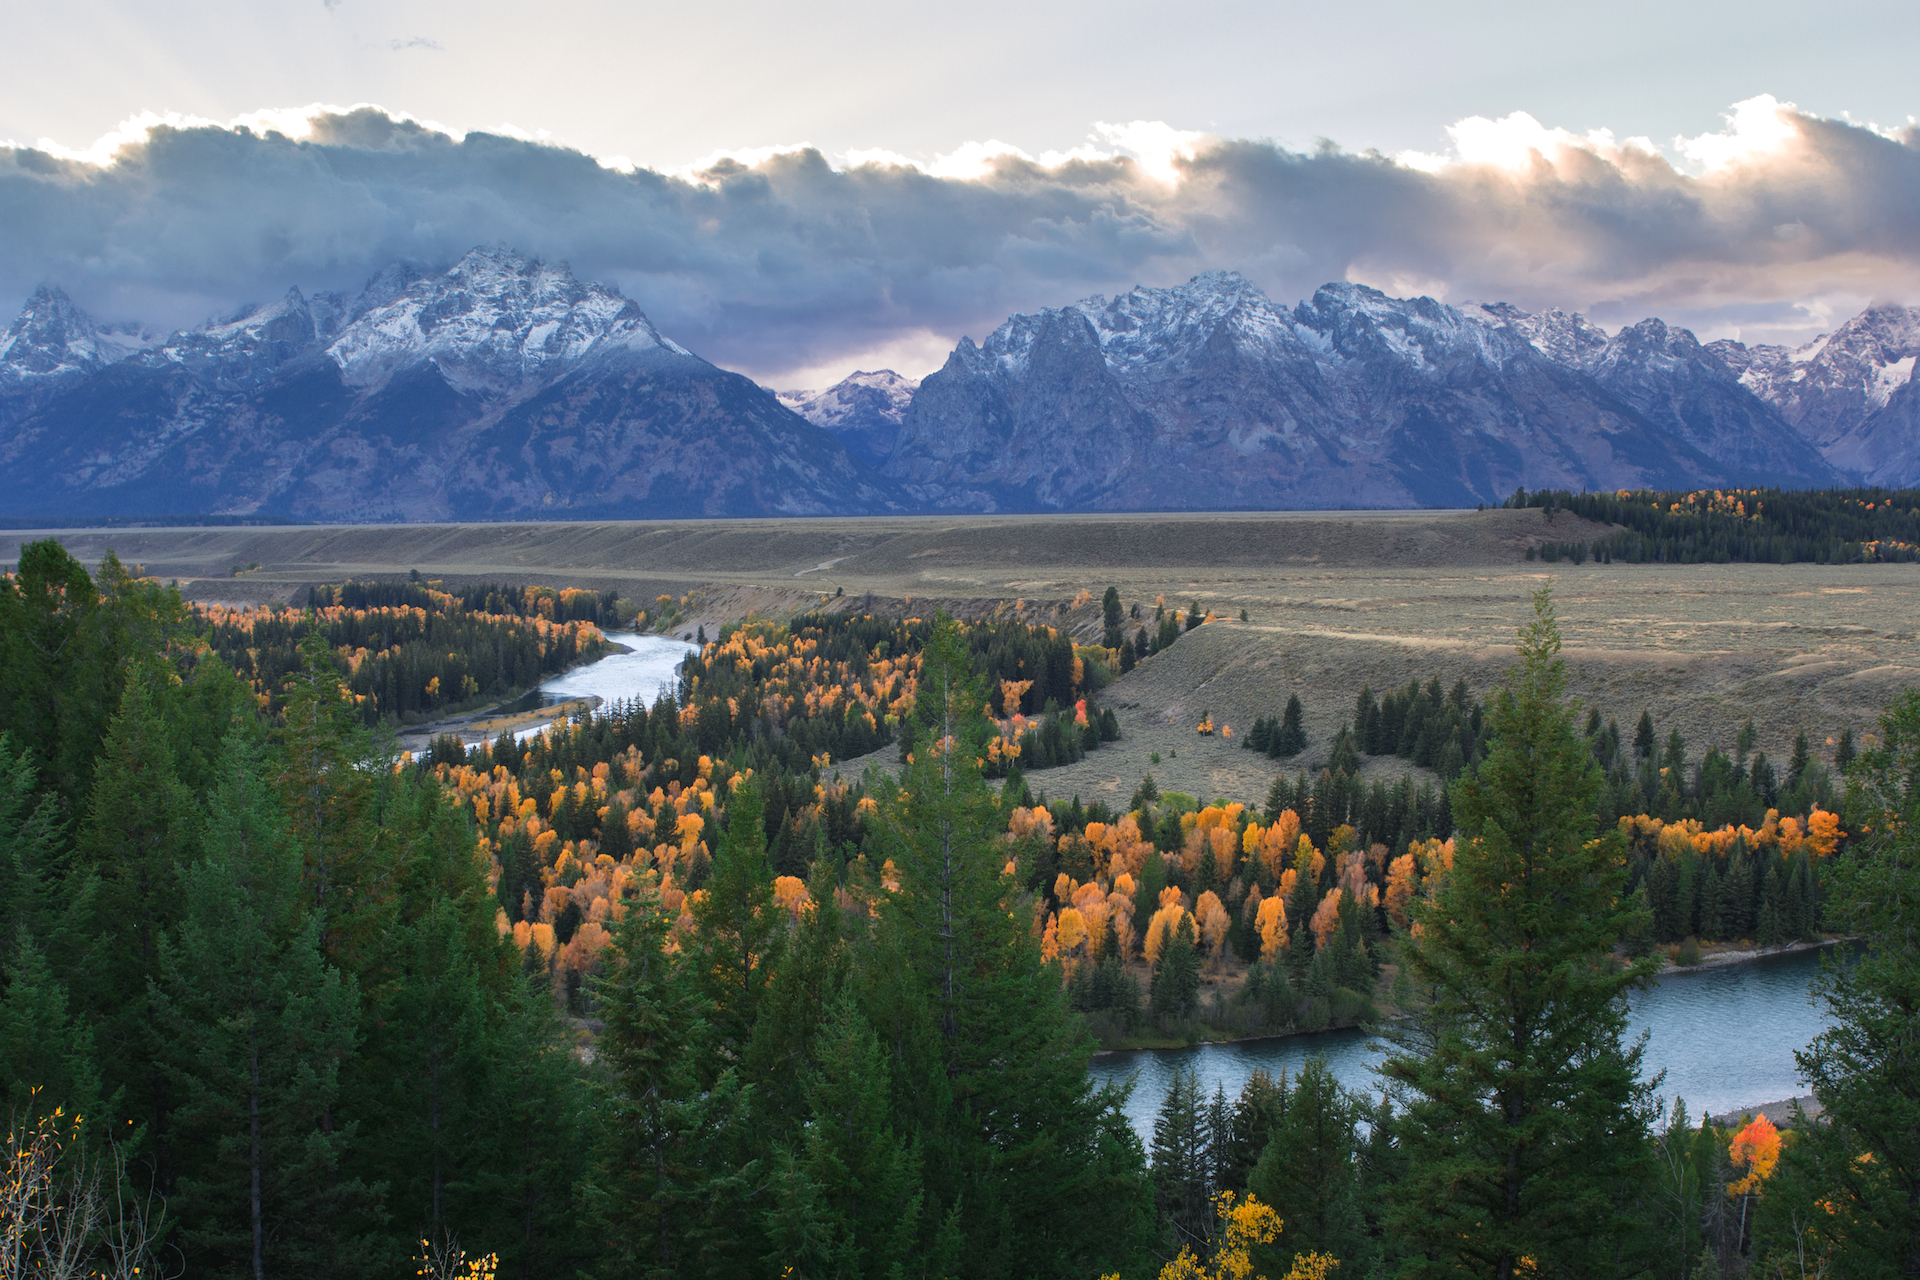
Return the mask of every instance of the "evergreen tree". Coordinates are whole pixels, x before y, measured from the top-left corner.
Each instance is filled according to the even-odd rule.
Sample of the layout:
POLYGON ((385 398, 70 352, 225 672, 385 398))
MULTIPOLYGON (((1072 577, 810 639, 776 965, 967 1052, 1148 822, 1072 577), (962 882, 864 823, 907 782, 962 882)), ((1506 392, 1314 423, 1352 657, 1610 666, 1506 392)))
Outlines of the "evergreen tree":
POLYGON ((1808 738, 1804 730, 1797 734, 1789 764, 1784 790, 1791 791, 1797 788, 1806 774, 1811 762, 1811 752, 1808 738))
POLYGON ((1647 1088, 1637 1079, 1640 1049, 1625 1044, 1626 992, 1651 971, 1645 963, 1620 969, 1608 963, 1609 952, 1631 926, 1617 837, 1592 839, 1600 774, 1575 727, 1549 589, 1535 594, 1535 618, 1519 635, 1519 658, 1490 714, 1495 745, 1478 772, 1456 783, 1462 836, 1453 866, 1412 912, 1420 928, 1402 943, 1406 962, 1425 1003, 1414 1026, 1386 1033, 1395 1048, 1381 1068, 1409 1097, 1401 1138, 1410 1169, 1393 1196, 1391 1228, 1427 1256, 1410 1264, 1410 1275, 1516 1274, 1524 1257, 1538 1270, 1568 1275, 1609 1274, 1634 1228, 1632 1212, 1649 1160, 1647 1088))
POLYGON ((1208 1251, 1214 1217, 1209 1178, 1210 1156, 1202 1097, 1194 1070, 1176 1068, 1154 1123, 1150 1152, 1156 1210, 1174 1233, 1174 1249, 1190 1248, 1203 1255, 1208 1251))
POLYGON ((1152 1014, 1163 1026, 1191 1018, 1197 1011, 1200 972, 1200 960, 1195 943, 1192 913, 1183 913, 1178 927, 1173 929, 1153 970, 1150 1000, 1152 1014))
POLYGON ((1234 1102, 1228 1146, 1215 1187, 1242 1193, 1248 1189, 1248 1179, 1269 1145, 1276 1129, 1285 1115, 1288 1099, 1286 1074, 1277 1081, 1263 1068, 1254 1068, 1234 1102))
POLYGON ((1268 1247, 1271 1274, 1284 1274, 1297 1255, 1316 1252, 1333 1254, 1358 1274, 1365 1265, 1369 1246, 1358 1196, 1359 1124, 1369 1115, 1363 1103, 1338 1085, 1324 1056, 1309 1057, 1280 1105, 1270 1141, 1248 1179, 1248 1192, 1276 1210, 1285 1225, 1281 1237, 1268 1247))
POLYGON ((1286 704, 1278 731, 1273 736, 1269 753, 1278 758, 1292 758, 1305 749, 1306 737, 1303 726, 1303 709, 1297 694, 1292 694, 1286 704))
POLYGON ((5 964, 0 969, 0 1107, 0 1112, 19 1121, 43 1118, 62 1108, 67 1115, 86 1119, 100 1114, 101 1088, 93 1060, 94 1045, 91 1030, 71 1017, 65 990, 25 928, 15 932, 5 964))
POLYGON ((728 1071, 713 1089, 702 1089, 697 1052, 708 1033, 707 1006, 693 982, 677 971, 666 949, 670 920, 650 885, 632 899, 609 948, 610 969, 595 990, 606 1025, 597 1049, 608 1070, 608 1090, 600 1105, 605 1131, 598 1163, 583 1199, 600 1235, 602 1273, 612 1278, 706 1274, 706 1258, 717 1237, 736 1238, 745 1234, 723 1220, 728 1188, 714 1185, 722 1177, 734 1184, 758 1176, 759 1168, 727 1170, 721 1159, 736 1127, 744 1123, 738 1077, 728 1071))
POLYGON ((1655 730, 1649 712, 1644 709, 1637 725, 1634 740, 1634 749, 1636 757, 1643 760, 1650 759, 1656 742, 1655 730))
POLYGON ((1823 1110, 1820 1123, 1798 1126, 1765 1197, 1765 1232, 1787 1257, 1803 1243, 1820 1253, 1840 1276, 1905 1276, 1920 1274, 1920 937, 1914 911, 1920 889, 1920 694, 1908 689, 1881 717, 1879 743, 1862 753, 1849 777, 1846 814, 1860 834, 1829 870, 1829 911, 1837 929, 1865 940, 1861 954, 1827 959, 1818 988, 1831 1022, 1796 1059, 1823 1110))
POLYGON ((37 775, 25 749, 17 749, 9 733, 0 732, 0 957, 12 956, 22 935, 30 936, 36 953, 47 948, 68 965, 84 949, 95 882, 93 876, 77 873, 66 845, 57 797, 37 791, 37 775))
POLYGON ((883 803, 886 845, 898 874, 899 890, 880 897, 880 940, 867 954, 886 968, 866 981, 887 1007, 869 1015, 883 1035, 913 1040, 896 1051, 896 1094, 926 1163, 926 1218, 940 1230, 956 1229, 968 1246, 956 1264, 968 1275, 1094 1269, 1101 1259, 1130 1256, 1137 1246, 1137 1205, 1146 1188, 1131 1157, 1117 1098, 1094 1092, 1085 1075, 1092 1042, 1069 1012, 1055 972, 1042 965, 1015 879, 1003 873, 1005 816, 980 773, 985 737, 984 696, 971 677, 970 659, 953 622, 942 616, 924 649, 915 709, 928 745, 905 771, 899 802, 883 803))
POLYGON ((161 937, 179 921, 182 904, 179 870, 190 861, 198 841, 193 801, 176 775, 171 735, 163 718, 158 676, 142 674, 129 679, 95 773, 88 814, 78 842, 78 859, 100 882, 91 902, 91 953, 76 971, 81 986, 72 993, 94 1021, 106 1089, 120 1096, 125 1117, 136 1120, 151 1147, 161 1195, 171 1194, 174 1171, 171 1113, 175 1090, 158 1063, 151 987, 160 974, 161 937))
POLYGON ((209 1273, 253 1275, 301 1270, 342 1276, 376 1273, 369 1231, 379 1220, 378 1191, 346 1176, 344 1164, 357 1127, 337 1115, 342 1066, 355 1051, 358 992, 320 954, 318 921, 302 904, 297 855, 287 838, 285 823, 264 784, 258 752, 237 732, 230 736, 219 787, 211 799, 205 857, 184 872, 185 916, 162 941, 154 1017, 165 1038, 167 1068, 181 1098, 177 1116, 180 1170, 177 1206, 188 1254, 209 1273))
POLYGON ((746 1052, 771 973, 777 967, 779 946, 784 937, 780 910, 773 901, 772 873, 767 861, 763 804, 758 787, 748 783, 736 786, 727 806, 726 825, 703 896, 694 907, 695 938, 688 961, 703 990, 714 1032, 715 1070, 739 1063, 746 1052))
POLYGON ((1122 637, 1121 633, 1123 612, 1119 593, 1117 587, 1109 586, 1103 597, 1104 644, 1106 648, 1113 649, 1122 647, 1122 637))
POLYGON ((593 1257, 594 1234, 580 1228, 576 1191, 587 1184, 597 1117, 544 980, 533 987, 515 982, 496 1014, 498 1021, 482 1046, 487 1056, 468 1109, 481 1158, 456 1191, 451 1211, 458 1238, 483 1243, 499 1255, 499 1275, 517 1280, 580 1272, 593 1257))
POLYGON ((132 577, 109 550, 95 579, 56 539, 22 545, 15 573, 0 577, 0 719, 36 771, 40 785, 58 797, 64 815, 82 815, 92 791, 95 763, 129 680, 185 625, 186 609, 175 590, 132 577))
POLYGON ((816 862, 809 888, 809 907, 782 949, 782 962, 768 982, 747 1055, 747 1077, 754 1082, 761 1101, 760 1114, 783 1135, 802 1124, 810 1113, 803 1089, 815 1060, 815 1043, 849 977, 849 959, 841 931, 842 917, 835 901, 836 885, 833 870, 824 858, 816 862))
POLYGON ((769 1266, 789 1265, 797 1277, 865 1277, 882 1280, 902 1275, 916 1260, 922 1201, 917 1153, 890 1123, 891 1078, 877 1039, 849 994, 833 1003, 818 1037, 815 1065, 807 1072, 804 1090, 810 1118, 799 1150, 779 1153, 770 1237, 777 1249, 768 1259, 769 1266))

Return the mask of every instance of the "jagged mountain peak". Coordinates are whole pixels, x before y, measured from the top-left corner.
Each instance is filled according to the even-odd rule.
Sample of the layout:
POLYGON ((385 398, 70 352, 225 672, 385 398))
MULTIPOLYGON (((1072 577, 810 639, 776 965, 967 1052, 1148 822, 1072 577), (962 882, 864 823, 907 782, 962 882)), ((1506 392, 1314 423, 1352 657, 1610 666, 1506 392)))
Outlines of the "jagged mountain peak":
POLYGON ((654 352, 692 358, 688 351, 660 335, 638 305, 608 285, 580 282, 565 264, 551 265, 506 248, 482 247, 470 251, 442 275, 402 271, 377 275, 365 291, 373 305, 353 307, 354 318, 327 349, 351 387, 377 386, 403 367, 430 360, 455 387, 483 393, 505 391, 555 366, 565 368, 596 354, 654 352))
POLYGON ((134 326, 101 326, 58 286, 41 284, 0 339, 0 379, 15 384, 82 375, 113 362, 146 345, 150 338, 134 326))

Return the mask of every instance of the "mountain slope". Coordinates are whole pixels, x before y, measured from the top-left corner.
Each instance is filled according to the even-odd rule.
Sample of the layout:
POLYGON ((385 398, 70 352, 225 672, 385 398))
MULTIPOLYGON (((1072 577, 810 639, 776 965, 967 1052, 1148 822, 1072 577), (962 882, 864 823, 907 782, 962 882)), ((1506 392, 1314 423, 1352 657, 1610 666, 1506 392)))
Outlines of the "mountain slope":
MULTIPOLYGON (((903 510, 899 491, 748 379, 714 366, 660 335, 636 304, 610 289, 505 250, 472 251, 444 275, 394 268, 377 275, 357 299, 291 292, 280 301, 112 360, 110 351, 34 400, 0 439, 0 510, 10 514, 283 513, 302 518, 345 521, 832 513, 903 510)), ((31 350, 52 351, 62 331, 58 302, 37 297, 14 329, 43 336, 31 350)), ((85 344, 69 340, 67 368, 90 358, 85 344)))

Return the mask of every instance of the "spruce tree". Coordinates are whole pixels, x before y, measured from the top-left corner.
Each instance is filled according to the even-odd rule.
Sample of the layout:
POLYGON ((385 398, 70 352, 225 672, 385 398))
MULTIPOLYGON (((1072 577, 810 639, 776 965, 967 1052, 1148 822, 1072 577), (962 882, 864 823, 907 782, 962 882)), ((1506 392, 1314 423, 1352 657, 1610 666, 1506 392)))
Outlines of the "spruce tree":
POLYGON ((65 989, 26 930, 16 931, 0 973, 0 1113, 22 1122, 51 1115, 56 1108, 85 1120, 100 1117, 101 1088, 93 1060, 94 1044, 90 1029, 71 1016, 65 989))
POLYGON ((1297 694, 1292 694, 1285 706, 1279 729, 1273 738, 1270 753, 1279 758, 1292 758, 1305 749, 1306 737, 1303 726, 1303 709, 1297 694))
POLYGON ((87 942, 87 927, 97 880, 74 864, 55 796, 38 792, 38 777, 26 750, 18 747, 9 733, 0 732, 0 957, 12 955, 20 935, 30 935, 36 951, 50 952, 60 967, 70 971, 87 942))
POLYGON ((1173 1229, 1175 1249, 1191 1248, 1203 1256, 1208 1250, 1214 1218, 1209 1177, 1210 1157, 1203 1102, 1195 1071, 1176 1068, 1154 1122, 1150 1152, 1155 1204, 1160 1217, 1173 1229))
POLYGON ((671 922, 650 883, 632 898, 608 949, 608 972, 595 988, 606 1026, 597 1048, 607 1072, 606 1092, 599 1105, 606 1136, 582 1200, 602 1240, 601 1272, 610 1278, 704 1273, 702 1253, 729 1224, 715 1220, 730 1207, 715 1182, 728 1173, 722 1159, 744 1117, 739 1079, 730 1071, 710 1090, 701 1085, 699 1051, 708 1034, 708 1006, 691 978, 678 971, 666 947, 671 922))
POLYGON ((1324 1056, 1309 1056, 1293 1085, 1277 1105, 1270 1140, 1248 1178, 1248 1192, 1276 1210, 1285 1225, 1280 1238, 1267 1248, 1268 1274, 1284 1275, 1297 1255, 1317 1252, 1337 1255, 1345 1268, 1361 1273, 1370 1247, 1359 1202, 1357 1155, 1360 1122, 1368 1117, 1366 1105, 1338 1084, 1324 1056))
POLYGON ((1610 1275, 1633 1230, 1639 1186, 1649 1170, 1649 1101, 1637 1074, 1641 1049, 1626 1043, 1626 992, 1649 975, 1650 965, 1614 966, 1609 952, 1635 922, 1623 900, 1625 874, 1617 835, 1595 839, 1593 810, 1602 777, 1576 730, 1550 593, 1545 587, 1534 596, 1535 617, 1519 634, 1519 657, 1490 713, 1494 746, 1478 772, 1455 785, 1461 837, 1453 866, 1412 910, 1419 928, 1401 944, 1411 978, 1424 1000, 1413 1025, 1384 1033, 1394 1048, 1381 1067, 1409 1100, 1400 1135, 1410 1168, 1392 1197, 1390 1228, 1424 1255, 1408 1266, 1415 1277, 1470 1273, 1515 1276, 1526 1258, 1540 1273, 1610 1275))
POLYGON ((1920 724, 1920 694, 1909 689, 1881 717, 1879 743, 1861 753, 1849 778, 1846 812, 1850 827, 1861 832, 1829 870, 1829 912, 1836 928, 1865 940, 1859 954, 1827 959, 1817 988, 1831 1022, 1796 1059, 1823 1111, 1819 1123, 1799 1126, 1763 1199, 1762 1239, 1788 1257, 1803 1240, 1840 1275, 1901 1276, 1920 1274, 1920 923, 1914 912, 1920 896, 1920 724))
POLYGON ((285 820, 264 784, 259 754, 237 730, 229 737, 219 785, 210 800, 204 857, 184 872, 185 916, 162 942, 154 1011, 169 1076, 179 1091, 178 1126, 179 1191, 175 1201, 188 1254, 209 1272, 371 1274, 377 1269, 370 1232, 380 1217, 377 1191, 349 1177, 344 1166, 356 1129, 337 1114, 342 1068, 355 1052, 359 1001, 356 985, 326 963, 319 942, 319 921, 302 900, 298 855, 288 838, 285 820))
POLYGON ((124 1116, 143 1128, 153 1156, 160 1194, 171 1195, 174 1168, 171 1116, 176 1090, 158 1064, 151 990, 160 973, 161 939, 178 922, 183 905, 180 872, 196 850, 198 819, 192 799, 176 775, 170 732, 164 718, 160 676, 144 671, 130 678, 95 772, 88 814, 78 840, 77 859, 100 884, 90 903, 91 952, 76 971, 75 998, 94 1022, 106 1090, 119 1095, 124 1116))
POLYGON ((1150 1000, 1152 1015, 1164 1026, 1192 1018, 1197 1009, 1200 972, 1200 960, 1195 944, 1193 919, 1190 913, 1183 913, 1179 924, 1167 939, 1153 973, 1150 1000))
POLYGON ((1040 963, 1037 940, 1026 926, 1032 909, 1005 868, 1005 814, 979 771, 985 752, 984 695, 972 676, 970 656, 955 624, 942 615, 924 649, 915 709, 927 745, 904 772, 899 798, 881 803, 884 845, 898 875, 899 890, 880 896, 877 944, 866 948, 869 1019, 895 1049, 895 1093, 926 1164, 926 1218, 935 1230, 957 1230, 968 1246, 956 1263, 963 1275, 1096 1270, 1101 1260, 1129 1257, 1138 1245, 1138 1201, 1145 1192, 1116 1096, 1095 1092, 1085 1077, 1093 1042, 1070 1012, 1055 972, 1040 963))
POLYGON ((776 1198, 769 1235, 776 1251, 766 1259, 770 1266, 789 1266, 797 1275, 885 1280, 902 1275, 920 1260, 918 1241, 923 1200, 918 1156, 910 1141, 894 1131, 890 1114, 891 1081, 887 1063, 874 1032, 849 994, 834 1001, 818 1034, 814 1062, 803 1083, 810 1118, 798 1149, 777 1153, 774 1183, 776 1198))
POLYGON ((696 928, 689 961, 706 998, 714 1034, 715 1070, 743 1060, 768 982, 778 963, 779 947, 784 938, 781 913, 772 896, 772 871, 767 863, 763 804, 758 787, 750 782, 735 786, 727 805, 726 824, 703 897, 692 907, 696 928))
POLYGON ((1643 760, 1650 759, 1656 742, 1656 736, 1654 726, 1648 711, 1644 709, 1635 730, 1634 749, 1636 757, 1643 760))

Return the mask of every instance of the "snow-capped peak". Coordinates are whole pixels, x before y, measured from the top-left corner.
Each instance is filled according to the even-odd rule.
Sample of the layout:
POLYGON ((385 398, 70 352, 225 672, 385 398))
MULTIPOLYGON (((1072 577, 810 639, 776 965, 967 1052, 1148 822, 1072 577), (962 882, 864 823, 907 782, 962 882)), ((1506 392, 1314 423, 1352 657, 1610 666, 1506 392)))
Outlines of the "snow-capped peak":
POLYGON ((41 285, 0 339, 0 380, 16 385, 84 374, 119 360, 148 344, 151 339, 141 331, 127 326, 109 328, 99 325, 58 287, 41 285))
POLYGON ((857 371, 825 391, 792 390, 775 393, 781 403, 815 425, 835 431, 856 415, 876 414, 898 424, 920 383, 890 370, 857 371))
POLYGON ((379 299, 371 307, 353 307, 356 317, 327 348, 348 384, 364 388, 384 381, 400 368, 423 360, 433 362, 454 386, 484 392, 512 388, 532 377, 604 352, 661 350, 684 356, 689 352, 661 336, 638 306, 607 285, 579 282, 564 265, 552 266, 500 247, 471 250, 444 275, 395 278, 384 273, 369 284, 367 293, 379 299))

